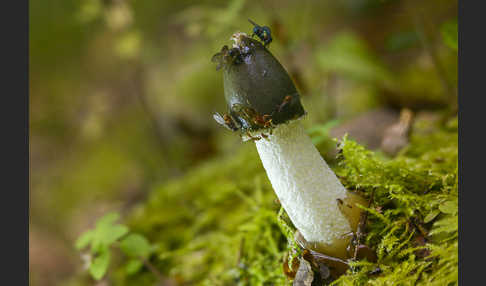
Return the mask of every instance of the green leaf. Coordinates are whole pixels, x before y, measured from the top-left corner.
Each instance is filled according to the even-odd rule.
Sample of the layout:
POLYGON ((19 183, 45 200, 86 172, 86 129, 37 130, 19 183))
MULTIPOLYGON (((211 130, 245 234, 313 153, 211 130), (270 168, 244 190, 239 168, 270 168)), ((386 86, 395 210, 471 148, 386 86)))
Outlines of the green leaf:
POLYGON ((314 145, 318 145, 322 143, 323 142, 325 142, 328 138, 327 136, 319 135, 320 136, 316 136, 311 138, 312 142, 314 145))
POLYGON ((99 252, 102 247, 108 247, 116 241, 128 233, 129 229, 126 226, 119 224, 114 225, 115 221, 119 219, 120 215, 116 212, 112 212, 104 216, 97 221, 95 229, 93 231, 93 236, 91 242, 91 251, 94 255, 99 252))
POLYGON ((115 226, 107 225, 95 228, 94 240, 93 238, 91 253, 97 253, 100 249, 104 247, 108 247, 120 238, 127 234, 129 230, 127 226, 121 225, 113 225, 115 226))
POLYGON ((431 211, 424 219, 424 223, 428 223, 432 221, 433 219, 437 217, 437 215, 441 212, 438 210, 433 210, 435 211, 431 211))
POLYGON ((329 121, 324 124, 315 125, 308 129, 307 128, 307 133, 310 134, 314 133, 318 133, 326 135, 328 134, 329 130, 340 123, 340 120, 338 119, 334 119, 329 121))
POLYGON ((442 25, 441 30, 442 36, 445 44, 456 52, 458 49, 458 28, 457 19, 452 20, 448 21, 442 25))
POLYGON ((84 248, 89 245, 92 241, 94 236, 94 232, 93 230, 89 230, 85 232, 76 240, 75 244, 75 248, 78 250, 80 250, 84 248))
POLYGON ((117 240, 126 234, 127 234, 129 230, 127 226, 121 225, 116 225, 106 229, 102 232, 102 236, 99 238, 102 239, 103 243, 109 246, 110 245, 117 240))
POLYGON ((429 234, 433 235, 441 233, 456 233, 457 235, 458 225, 458 217, 456 216, 448 216, 446 217, 441 219, 434 223, 433 227, 429 234))
POLYGON ((143 264, 139 259, 132 259, 127 263, 125 267, 125 272, 126 270, 127 274, 131 275, 136 273, 142 268, 143 264))
POLYGON ((123 252, 127 255, 133 257, 138 257, 147 258, 150 254, 152 252, 152 248, 148 240, 143 236, 139 234, 130 234, 120 242, 120 247, 123 252))
POLYGON ((89 271, 92 277, 96 280, 100 280, 105 274, 108 268, 110 261, 110 253, 108 248, 103 248, 103 249, 93 260, 90 266, 89 271))
POLYGON ((439 205, 439 210, 444 213, 449 214, 455 215, 458 211, 458 202, 456 201, 447 201, 439 205))
POLYGON ((317 125, 307 129, 307 133, 311 136, 312 141, 314 145, 317 145, 325 141, 330 139, 329 134, 330 129, 339 124, 340 120, 336 119, 321 125, 317 125))
POLYGON ((97 220, 96 224, 96 228, 102 228, 106 226, 112 225, 115 221, 119 219, 120 217, 119 213, 115 212, 112 212, 107 214, 101 218, 97 220))

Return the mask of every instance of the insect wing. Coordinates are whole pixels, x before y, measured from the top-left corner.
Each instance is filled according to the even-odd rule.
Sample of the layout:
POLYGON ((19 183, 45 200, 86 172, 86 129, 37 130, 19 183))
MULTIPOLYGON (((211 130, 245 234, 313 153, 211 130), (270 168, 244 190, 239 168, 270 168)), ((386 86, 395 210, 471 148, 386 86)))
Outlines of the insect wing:
POLYGON ((226 124, 222 115, 217 112, 213 114, 213 117, 216 122, 222 125, 226 125, 226 124))
POLYGON ((219 53, 214 54, 211 59, 211 63, 212 62, 216 63, 221 62, 223 55, 221 52, 217 52, 219 53))
POLYGON ((218 124, 222 125, 226 128, 230 130, 235 131, 229 126, 228 125, 225 121, 222 115, 217 112, 213 114, 213 118, 218 124))
POLYGON ((217 63, 217 64, 216 70, 218 70, 222 67, 223 61, 223 53, 219 52, 220 53, 217 53, 211 58, 211 62, 216 63, 217 63))

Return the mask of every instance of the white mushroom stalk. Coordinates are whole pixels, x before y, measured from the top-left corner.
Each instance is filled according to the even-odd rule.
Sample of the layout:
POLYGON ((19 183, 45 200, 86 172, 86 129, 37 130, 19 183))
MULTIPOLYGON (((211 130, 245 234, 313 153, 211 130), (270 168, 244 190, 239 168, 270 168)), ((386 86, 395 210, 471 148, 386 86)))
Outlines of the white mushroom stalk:
POLYGON ((268 177, 282 205, 292 221, 307 241, 314 242, 321 242, 329 244, 343 235, 351 231, 350 224, 338 208, 337 199, 346 199, 346 190, 320 155, 302 126, 297 120, 288 124, 282 124, 276 128, 267 140, 259 140, 255 142, 259 154, 268 177))
POLYGON ((346 247, 350 240, 349 234, 356 230, 360 215, 360 209, 354 204, 358 202, 364 206, 362 198, 347 191, 321 156, 298 119, 305 115, 305 111, 300 102, 300 96, 287 72, 266 48, 259 42, 241 33, 237 33, 231 38, 236 42, 230 50, 226 45, 212 59, 218 63, 218 68, 224 67, 224 85, 225 97, 230 113, 222 115, 218 113, 214 115, 216 121, 231 130, 240 131, 244 141, 253 139, 268 177, 282 205, 293 223, 305 240, 306 246, 325 254, 346 259, 346 247))
POLYGON ((342 256, 343 247, 347 242, 346 235, 355 230, 357 223, 356 216, 350 217, 343 207, 339 207, 341 202, 348 204, 357 197, 349 195, 347 191, 321 156, 302 126, 298 119, 286 124, 281 124, 274 129, 271 135, 264 139, 255 142, 259 155, 273 188, 292 222, 306 240, 314 248, 325 251, 330 254, 342 256))

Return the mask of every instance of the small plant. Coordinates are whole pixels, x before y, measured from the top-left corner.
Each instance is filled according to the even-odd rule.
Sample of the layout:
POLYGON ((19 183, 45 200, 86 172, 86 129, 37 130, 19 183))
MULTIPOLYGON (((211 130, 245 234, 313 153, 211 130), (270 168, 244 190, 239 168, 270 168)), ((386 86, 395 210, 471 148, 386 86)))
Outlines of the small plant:
POLYGON ((80 251, 87 249, 87 253, 82 256, 86 263, 85 267, 89 270, 90 275, 96 280, 102 279, 105 275, 112 260, 112 252, 114 248, 121 250, 129 259, 126 263, 125 270, 127 274, 135 274, 145 265, 157 278, 161 278, 161 274, 156 269, 149 261, 150 256, 154 253, 155 248, 143 235, 136 233, 132 233, 127 226, 116 223, 120 216, 117 212, 112 212, 104 216, 97 221, 94 228, 87 231, 80 235, 75 244, 76 249, 80 251))

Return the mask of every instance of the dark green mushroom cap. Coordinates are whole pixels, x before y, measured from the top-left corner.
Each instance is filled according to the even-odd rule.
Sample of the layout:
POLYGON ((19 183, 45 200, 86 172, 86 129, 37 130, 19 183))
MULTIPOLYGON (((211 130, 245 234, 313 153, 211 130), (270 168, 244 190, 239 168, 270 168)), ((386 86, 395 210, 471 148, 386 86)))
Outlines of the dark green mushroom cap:
POLYGON ((230 116, 239 130, 243 132, 272 128, 276 125, 304 116, 305 110, 301 104, 299 94, 289 75, 275 57, 258 41, 241 34, 235 34, 236 44, 232 52, 237 54, 236 58, 226 63, 224 70, 224 92, 230 116))

